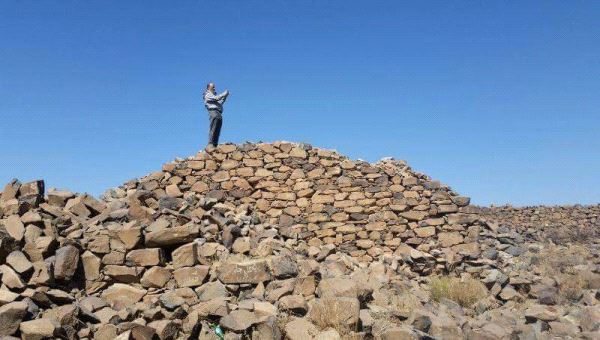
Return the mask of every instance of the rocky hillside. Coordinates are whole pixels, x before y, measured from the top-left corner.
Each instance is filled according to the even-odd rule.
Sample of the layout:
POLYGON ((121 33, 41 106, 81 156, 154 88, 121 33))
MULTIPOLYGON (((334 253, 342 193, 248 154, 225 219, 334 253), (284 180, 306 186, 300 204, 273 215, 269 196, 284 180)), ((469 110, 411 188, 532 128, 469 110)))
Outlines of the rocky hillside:
POLYGON ((410 169, 404 162, 387 159, 375 164, 350 160, 334 152, 305 144, 283 143, 224 145, 164 165, 162 170, 109 190, 100 198, 54 190, 45 192, 43 181, 8 183, 0 196, 0 336, 28 339, 57 338, 80 339, 388 339, 534 339, 597 336, 600 329, 599 279, 599 253, 594 244, 557 246, 530 235, 528 227, 516 227, 497 220, 444 185, 410 169))

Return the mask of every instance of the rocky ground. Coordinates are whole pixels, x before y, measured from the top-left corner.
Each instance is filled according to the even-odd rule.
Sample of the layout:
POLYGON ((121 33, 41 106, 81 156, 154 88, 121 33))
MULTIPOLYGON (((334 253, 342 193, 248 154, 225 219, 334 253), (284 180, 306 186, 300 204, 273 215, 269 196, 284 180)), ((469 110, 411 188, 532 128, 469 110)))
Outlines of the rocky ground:
POLYGON ((108 191, 99 199, 66 191, 45 190, 43 181, 8 183, 0 196, 0 337, 30 339, 56 338, 79 339, 542 339, 600 339, 600 210, 599 206, 513 208, 509 207, 477 208, 448 187, 410 169, 404 162, 389 159, 373 164, 348 159, 332 151, 313 148, 309 145, 278 142, 271 144, 225 145, 164 165, 162 170, 108 191))

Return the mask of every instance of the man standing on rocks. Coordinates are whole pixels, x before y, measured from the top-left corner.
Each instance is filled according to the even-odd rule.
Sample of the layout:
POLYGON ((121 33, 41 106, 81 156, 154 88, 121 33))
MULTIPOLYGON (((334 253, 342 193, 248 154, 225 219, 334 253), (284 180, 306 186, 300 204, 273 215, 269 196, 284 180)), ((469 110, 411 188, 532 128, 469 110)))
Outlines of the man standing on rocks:
POLYGON ((220 94, 216 95, 216 88, 214 83, 208 83, 206 90, 204 94, 204 102, 209 114, 210 125, 209 130, 209 135, 208 146, 212 146, 216 147, 218 143, 221 128, 222 124, 222 119, 223 105, 229 95, 229 91, 227 90, 220 94))

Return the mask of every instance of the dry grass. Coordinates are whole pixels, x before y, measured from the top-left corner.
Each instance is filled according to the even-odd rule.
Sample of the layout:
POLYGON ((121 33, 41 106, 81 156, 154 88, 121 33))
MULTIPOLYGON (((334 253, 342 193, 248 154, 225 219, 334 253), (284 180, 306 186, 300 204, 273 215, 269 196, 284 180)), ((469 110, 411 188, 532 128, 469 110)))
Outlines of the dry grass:
POLYGON ((355 332, 358 332, 358 323, 352 326, 348 325, 340 316, 347 315, 347 311, 339 310, 340 305, 335 303, 331 304, 323 303, 322 308, 315 308, 311 310, 310 318, 319 329, 324 330, 331 328, 335 329, 343 339, 352 339, 355 332))
POLYGON ((545 249, 535 258, 539 269, 542 275, 548 277, 555 279, 558 285, 558 295, 562 302, 577 301, 582 295, 584 289, 598 289, 597 284, 600 280, 598 278, 599 274, 593 273, 588 270, 576 270, 577 266, 585 265, 591 256, 590 251, 585 246, 577 245, 571 245, 567 247, 552 246, 545 249))
POLYGON ((487 296, 488 294, 487 288, 479 281, 471 278, 460 278, 445 276, 431 278, 430 287, 432 297, 435 301, 439 301, 443 298, 445 298, 453 301, 464 307, 471 307, 474 303, 487 296))

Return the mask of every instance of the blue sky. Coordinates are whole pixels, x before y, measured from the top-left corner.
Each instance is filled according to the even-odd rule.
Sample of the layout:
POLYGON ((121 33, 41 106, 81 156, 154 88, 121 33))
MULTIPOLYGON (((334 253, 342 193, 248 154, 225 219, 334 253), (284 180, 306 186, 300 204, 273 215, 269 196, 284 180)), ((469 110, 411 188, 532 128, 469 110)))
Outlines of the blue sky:
POLYGON ((98 194, 129 179, 160 169, 162 163, 192 154, 205 145, 208 119, 200 97, 205 83, 211 80, 232 92, 225 109, 222 140, 231 142, 289 140, 335 149, 351 157, 375 161, 387 155, 406 160, 417 170, 442 181, 479 204, 557 204, 600 203, 600 1, 415 1, 173 1, 22 1, 0 0, 0 182, 44 178, 48 186, 98 194))

